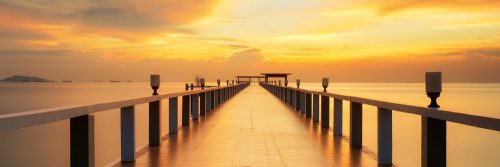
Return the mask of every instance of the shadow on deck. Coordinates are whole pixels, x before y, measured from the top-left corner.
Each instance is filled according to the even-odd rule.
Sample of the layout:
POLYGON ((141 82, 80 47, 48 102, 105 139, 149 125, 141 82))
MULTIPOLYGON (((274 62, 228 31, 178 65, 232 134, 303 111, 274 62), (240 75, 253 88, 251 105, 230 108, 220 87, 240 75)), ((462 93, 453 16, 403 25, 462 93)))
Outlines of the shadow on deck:
POLYGON ((348 140, 342 137, 334 137, 330 129, 322 129, 319 123, 313 123, 312 120, 297 112, 283 103, 260 86, 250 86, 218 108, 195 121, 191 122, 190 127, 181 127, 179 133, 170 135, 157 147, 150 148, 133 162, 119 164, 116 166, 378 166, 375 154, 363 149, 350 148, 348 140))

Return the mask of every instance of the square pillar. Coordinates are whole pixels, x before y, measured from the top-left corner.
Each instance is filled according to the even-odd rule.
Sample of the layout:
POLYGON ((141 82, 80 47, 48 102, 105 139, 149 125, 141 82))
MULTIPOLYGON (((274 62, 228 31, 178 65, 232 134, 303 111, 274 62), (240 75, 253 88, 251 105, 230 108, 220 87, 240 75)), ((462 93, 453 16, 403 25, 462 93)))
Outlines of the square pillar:
POLYGON ((131 161, 135 161, 135 107, 133 106, 129 106, 127 107, 122 107, 121 110, 120 114, 121 122, 121 161, 126 162, 131 161))
POLYGON ((85 115, 76 117, 70 119, 70 167, 89 166, 94 166, 95 159, 94 148, 94 117, 91 115, 85 115))
POLYGON ((206 93, 201 93, 199 94, 200 98, 200 115, 203 115, 201 116, 205 115, 206 111, 206 93))
POLYGON ((169 98, 169 132, 170 134, 174 134, 178 132, 178 97, 171 97, 173 98, 169 98))
POLYGON ((323 128, 329 128, 329 103, 330 105, 329 101, 331 99, 327 96, 321 96, 321 124, 323 128))
POLYGON ((392 165, 392 110, 382 108, 378 108, 378 112, 377 116, 378 120, 377 125, 378 141, 377 139, 378 145, 378 163, 382 165, 392 165))
POLYGON ((351 134, 350 141, 350 146, 356 148, 361 148, 362 146, 362 104, 360 103, 354 102, 350 102, 351 107, 350 110, 350 136, 351 134))
POLYGON ((422 161, 422 167, 446 166, 446 143, 446 121, 424 116, 422 116, 422 151, 421 155, 422 161))
POLYGON ((189 122, 190 116, 189 112, 190 110, 190 96, 188 95, 182 97, 182 126, 189 126, 189 122))
POLYGON ((213 92, 209 91, 207 92, 206 93, 206 112, 210 112, 212 109, 212 93, 213 92))
POLYGON ((198 120, 199 116, 199 101, 198 94, 192 94, 191 97, 191 109, 192 119, 194 120, 198 120))
POLYGON ((309 93, 307 93, 306 96, 305 101, 306 99, 305 106, 305 110, 307 119, 308 118, 310 118, 312 113, 311 114, 312 105, 311 101, 312 99, 312 95, 309 93))
POLYGON ((160 110, 161 102, 159 101, 149 102, 149 146, 158 146, 160 143, 160 110))
POLYGON ((334 110, 333 114, 334 126, 334 136, 342 136, 343 125, 342 122, 343 124, 342 118, 343 120, 343 101, 340 99, 335 99, 334 97, 334 110))
POLYGON ((319 95, 315 94, 313 96, 313 115, 312 113, 313 118, 313 122, 319 122, 319 95))

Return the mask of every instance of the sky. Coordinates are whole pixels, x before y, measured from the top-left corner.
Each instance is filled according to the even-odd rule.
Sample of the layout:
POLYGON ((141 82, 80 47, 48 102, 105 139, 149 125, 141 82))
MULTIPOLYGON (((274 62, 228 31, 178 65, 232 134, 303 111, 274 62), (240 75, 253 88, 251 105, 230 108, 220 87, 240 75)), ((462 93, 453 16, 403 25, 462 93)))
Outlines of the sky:
POLYGON ((255 75, 264 72, 292 72, 291 79, 299 78, 305 81, 320 81, 322 77, 329 77, 334 82, 422 82, 426 71, 442 71, 444 82, 500 82, 500 1, 496 0, 282 0, 63 0, 0 0, 0 79, 14 74, 38 76, 52 80, 92 81, 97 80, 124 80, 147 81, 151 73, 161 74, 163 81, 191 81, 195 75, 204 76, 207 80, 230 79, 235 75, 255 75))

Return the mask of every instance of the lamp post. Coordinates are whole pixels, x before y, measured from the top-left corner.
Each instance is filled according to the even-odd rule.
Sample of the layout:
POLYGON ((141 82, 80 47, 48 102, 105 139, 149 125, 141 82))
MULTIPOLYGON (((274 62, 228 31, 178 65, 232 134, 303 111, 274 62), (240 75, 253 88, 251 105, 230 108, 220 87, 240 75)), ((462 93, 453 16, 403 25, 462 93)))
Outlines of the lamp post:
POLYGON ((217 79, 217 84, 219 88, 220 86, 220 81, 221 83, 220 79, 217 79))
POLYGON ((326 88, 328 87, 329 82, 329 78, 322 78, 322 85, 324 89, 324 92, 327 92, 326 88))
POLYGON ((426 90, 427 96, 431 99, 431 103, 427 106, 430 108, 437 108, 441 107, 437 104, 437 98, 439 97, 442 90, 442 83, 441 72, 426 72, 425 79, 426 77, 426 90))
POLYGON ((205 80, 206 79, 202 78, 201 77, 200 82, 202 89, 204 89, 205 85, 205 80))
POLYGON ((158 95, 157 89, 158 91, 160 84, 160 75, 156 74, 152 74, 151 76, 150 74, 150 80, 151 86, 154 91, 152 95, 158 95))
POLYGON ((298 79, 296 80, 297 88, 300 88, 300 83, 301 85, 300 81, 301 83, 300 79, 298 79))
POLYGON ((285 84, 284 82, 286 88, 288 85, 288 81, 289 80, 285 79, 285 84))

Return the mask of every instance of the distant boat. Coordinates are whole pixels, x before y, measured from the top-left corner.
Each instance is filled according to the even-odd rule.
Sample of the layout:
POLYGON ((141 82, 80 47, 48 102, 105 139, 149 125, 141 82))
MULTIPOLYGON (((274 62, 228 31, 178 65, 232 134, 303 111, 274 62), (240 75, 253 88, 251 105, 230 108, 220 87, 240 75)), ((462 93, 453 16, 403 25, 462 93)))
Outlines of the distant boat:
POLYGON ((125 82, 127 82, 130 83, 134 81, 129 80, 125 82))
POLYGON ((116 83, 121 81, 118 80, 111 80, 108 82, 111 82, 116 83))
POLYGON ((63 80, 60 82, 67 83, 71 83, 73 81, 69 80, 63 80))

